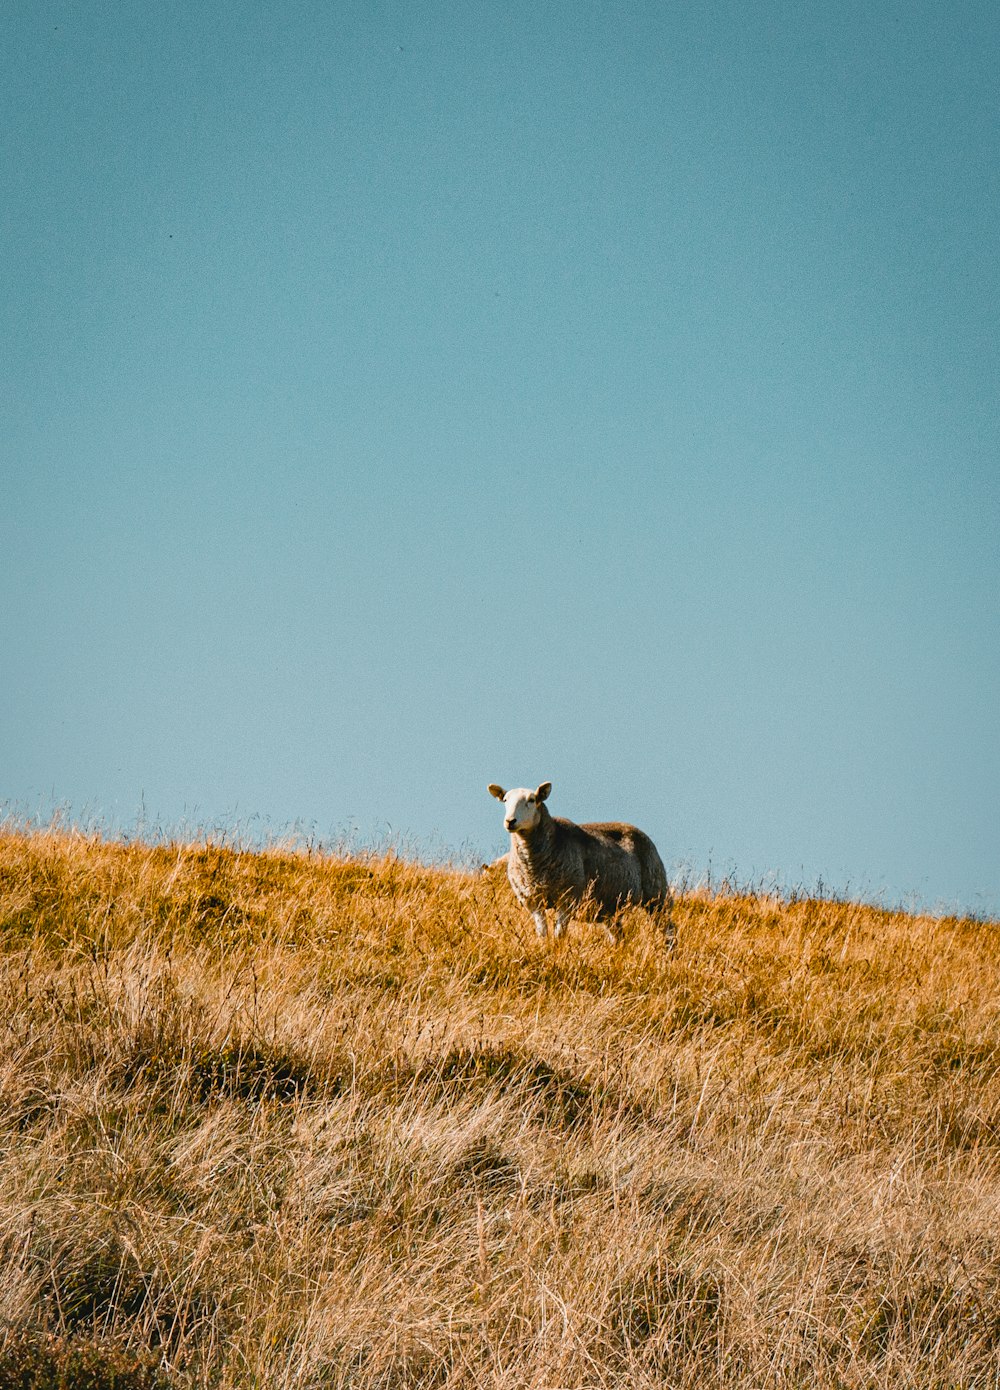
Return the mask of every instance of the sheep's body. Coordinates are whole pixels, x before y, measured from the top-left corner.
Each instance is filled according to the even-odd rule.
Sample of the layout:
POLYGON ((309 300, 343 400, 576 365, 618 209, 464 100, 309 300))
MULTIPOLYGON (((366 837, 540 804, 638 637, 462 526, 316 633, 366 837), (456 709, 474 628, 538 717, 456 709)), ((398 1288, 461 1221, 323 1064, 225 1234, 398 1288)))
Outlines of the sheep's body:
MULTIPOLYGON (((546 783, 534 794, 521 789, 502 795, 509 812, 504 821, 511 833, 511 845, 507 860, 508 878, 517 900, 533 915, 539 936, 547 933, 547 911, 555 911, 554 935, 560 936, 570 918, 584 908, 607 925, 624 906, 631 904, 655 909, 671 901, 665 869, 652 840, 634 825, 616 822, 581 824, 551 816, 543 802, 549 791, 546 783)), ((490 787, 494 796, 502 789, 490 787)))

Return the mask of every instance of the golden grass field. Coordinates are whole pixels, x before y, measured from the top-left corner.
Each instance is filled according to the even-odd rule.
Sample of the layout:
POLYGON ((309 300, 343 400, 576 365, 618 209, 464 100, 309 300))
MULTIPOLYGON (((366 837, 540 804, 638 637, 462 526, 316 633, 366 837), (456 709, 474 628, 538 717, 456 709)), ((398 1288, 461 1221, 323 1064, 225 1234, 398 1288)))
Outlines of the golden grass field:
POLYGON ((860 904, 696 892, 677 898, 673 950, 663 921, 634 911, 616 947, 599 928, 575 925, 564 943, 538 942, 502 878, 424 867, 392 857, 331 858, 285 848, 253 853, 209 845, 124 845, 66 832, 6 830, 0 837, 0 1386, 37 1387, 383 1387, 993 1387, 1000 1384, 1000 923, 889 912, 860 904))

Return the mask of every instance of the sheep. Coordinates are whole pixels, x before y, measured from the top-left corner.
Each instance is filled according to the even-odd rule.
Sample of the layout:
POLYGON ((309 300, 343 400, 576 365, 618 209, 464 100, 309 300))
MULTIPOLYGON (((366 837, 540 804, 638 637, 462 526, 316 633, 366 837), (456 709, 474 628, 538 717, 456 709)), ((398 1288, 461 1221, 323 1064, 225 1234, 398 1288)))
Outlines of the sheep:
POLYGON ((489 793, 505 804, 504 826, 511 836, 507 865, 508 878, 517 899, 532 915, 539 938, 548 935, 547 911, 555 910, 553 937, 561 937, 571 917, 586 904, 603 923, 612 941, 616 940, 613 923, 618 911, 628 903, 653 908, 671 903, 665 868, 651 839, 635 826, 618 822, 579 824, 552 816, 544 804, 552 789, 547 781, 533 791, 524 787, 506 791, 497 784, 489 784, 489 793))

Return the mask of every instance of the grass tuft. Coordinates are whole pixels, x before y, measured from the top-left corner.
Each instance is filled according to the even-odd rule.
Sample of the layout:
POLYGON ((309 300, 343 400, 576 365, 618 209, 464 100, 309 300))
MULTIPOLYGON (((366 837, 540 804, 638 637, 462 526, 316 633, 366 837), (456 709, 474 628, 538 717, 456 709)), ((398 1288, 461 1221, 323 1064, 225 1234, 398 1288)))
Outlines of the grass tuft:
POLYGON ((30 1334, 21 1332, 0 1337, 0 1383, 8 1390, 170 1390, 169 1380, 151 1357, 130 1353, 108 1341, 89 1341, 52 1334, 30 1334))

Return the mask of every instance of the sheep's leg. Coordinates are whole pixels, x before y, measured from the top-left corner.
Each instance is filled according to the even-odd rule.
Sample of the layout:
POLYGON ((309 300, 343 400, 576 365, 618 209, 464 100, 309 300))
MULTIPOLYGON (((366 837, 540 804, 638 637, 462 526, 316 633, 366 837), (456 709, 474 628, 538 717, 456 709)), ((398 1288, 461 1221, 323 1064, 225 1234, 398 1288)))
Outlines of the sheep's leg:
POLYGON ((536 934, 541 938, 547 937, 547 920, 546 913, 542 910, 536 910, 532 914, 535 925, 536 934))
POLYGON ((569 909, 557 909, 555 919, 553 934, 556 939, 561 938, 570 920, 572 914, 569 909))

